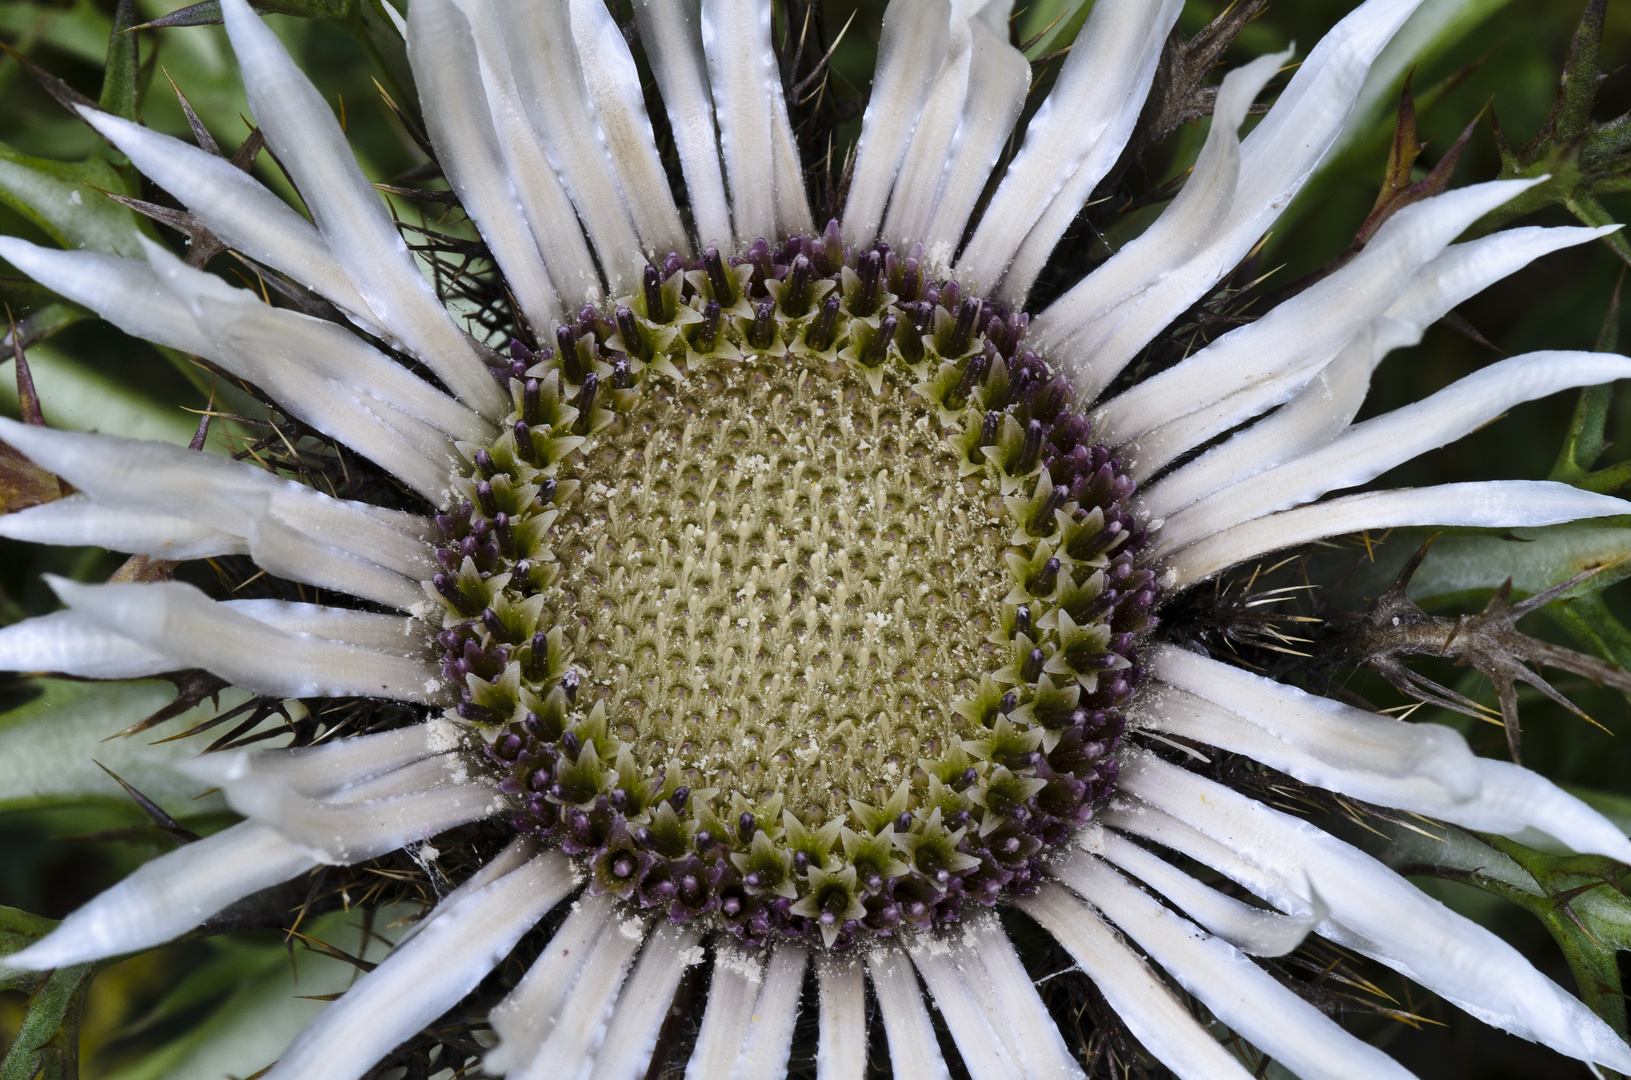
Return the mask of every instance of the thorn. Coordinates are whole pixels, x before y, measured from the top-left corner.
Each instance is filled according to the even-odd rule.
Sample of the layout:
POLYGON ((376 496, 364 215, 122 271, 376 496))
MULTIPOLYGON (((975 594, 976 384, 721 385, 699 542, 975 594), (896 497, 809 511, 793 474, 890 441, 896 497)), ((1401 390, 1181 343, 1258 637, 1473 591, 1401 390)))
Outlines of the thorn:
POLYGON ((20 411, 26 423, 36 426, 47 426, 26 356, 21 337, 9 305, 7 305, 9 331, 16 368, 15 372, 20 411))
MULTIPOLYGON (((1408 585, 1428 553, 1432 544, 1440 534, 1434 532, 1405 563, 1388 592, 1404 597, 1408 585)), ((1368 554, 1375 561, 1368 533, 1364 537, 1368 554)))
POLYGON ((215 405, 215 386, 212 382, 209 400, 205 411, 201 413, 199 423, 189 444, 189 449, 202 452, 205 448, 215 405))
POLYGON ((160 807, 134 787, 98 761, 96 764, 122 787, 126 794, 144 810, 156 826, 170 835, 181 845, 201 839, 199 835, 182 827, 160 807))
POLYGON ((167 69, 161 67, 176 95, 198 145, 213 156, 224 157, 217 143, 195 112, 189 101, 167 69))

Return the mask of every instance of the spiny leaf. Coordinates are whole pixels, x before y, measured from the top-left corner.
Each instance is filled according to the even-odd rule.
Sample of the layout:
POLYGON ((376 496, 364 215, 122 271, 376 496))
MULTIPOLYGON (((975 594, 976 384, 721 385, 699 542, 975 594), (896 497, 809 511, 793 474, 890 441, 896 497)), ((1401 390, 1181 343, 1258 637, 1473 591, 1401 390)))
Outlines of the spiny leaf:
POLYGON ((1403 661, 1406 656, 1438 656, 1478 670, 1495 687, 1512 760, 1520 764, 1520 735, 1516 683, 1524 683, 1585 720, 1596 723, 1538 673, 1543 666, 1577 675, 1631 693, 1631 672, 1597 657, 1552 645, 1517 630, 1518 621, 1607 569, 1612 563, 1590 567, 1515 604, 1509 602, 1514 588, 1511 577, 1500 584, 1479 614, 1452 618, 1429 615, 1405 591, 1432 544, 1431 537, 1403 566, 1392 586, 1373 602, 1365 614, 1340 628, 1323 647, 1328 663, 1367 665, 1404 695, 1481 720, 1489 713, 1485 706, 1410 669, 1403 661))
POLYGON ((405 39, 399 27, 400 18, 389 5, 389 0, 356 0, 346 14, 346 24, 352 36, 363 49, 382 76, 392 107, 411 129, 423 130, 423 120, 419 113, 419 97, 408 60, 405 39))
POLYGON ((8 444, 0 442, 0 513, 9 513, 61 498, 59 478, 35 464, 8 444))
POLYGON ((1418 140, 1416 111, 1410 85, 1414 74, 1413 70, 1406 77, 1400 100, 1393 137, 1385 170, 1382 188, 1372 208, 1371 216, 1382 210, 1395 198, 1410 187, 1413 164, 1427 144, 1418 140))
MULTIPOLYGON (((45 973, 9 970, 0 965, 0 989, 20 991, 28 996, 26 1011, 8 1050, 0 1061, 0 1080, 71 1080, 78 1075, 79 1027, 84 1007, 85 991, 98 965, 80 964, 45 973)), ((16 909, 0 907, 0 954, 9 956, 43 937, 57 925, 53 922, 16 909)))
MULTIPOLYGON (((1562 205, 1588 226, 1611 225, 1615 220, 1599 199, 1600 194, 1631 190, 1631 157, 1624 152, 1631 147, 1631 114, 1601 126, 1590 119, 1602 75, 1599 54, 1607 0, 1590 0, 1577 27, 1550 115, 1535 137, 1520 150, 1514 150, 1498 124, 1493 126, 1502 163, 1500 179, 1548 178, 1479 220, 1469 231, 1470 236, 1483 235, 1547 206, 1562 205)), ((1631 266, 1631 241, 1619 232, 1601 238, 1626 263, 1631 266)))
POLYGON ((25 348, 46 339, 70 326, 91 317, 90 313, 77 305, 53 300, 48 295, 41 297, 44 304, 16 323, 15 328, 8 328, 4 336, 0 338, 0 349, 11 349, 13 345, 13 330, 25 348))
POLYGON ((223 156, 218 144, 194 110, 191 103, 167 69, 165 75, 174 91, 198 146, 214 156, 223 156))
MULTIPOLYGON (((352 9, 352 0, 257 0, 251 6, 261 14, 274 13, 306 18, 344 17, 352 9)), ((134 30, 217 25, 223 21, 218 0, 204 0, 131 28, 134 30)))
MULTIPOLYGON (((65 481, 36 465, 7 444, 0 442, 0 512, 11 512, 66 496, 73 490, 65 481)), ((23 336, 12 322, 7 335, 14 361, 20 412, 25 422, 39 426, 46 426, 24 349, 23 336)))
POLYGON ((103 84, 98 103, 101 108, 133 122, 136 117, 138 69, 138 36, 127 32, 136 22, 134 0, 119 0, 115 15, 113 30, 109 40, 103 84))
POLYGON ((1267 0, 1236 0, 1187 41, 1175 27, 1164 46, 1150 93, 1113 176, 1182 124, 1211 113, 1217 89, 1202 84, 1231 44, 1267 7, 1267 0))
POLYGON ((1420 181, 1410 182, 1411 168, 1420 151, 1427 144, 1417 142, 1414 106, 1407 83, 1401 102, 1395 138, 1384 177, 1383 185, 1375 205, 1355 237, 1356 248, 1368 242, 1384 222, 1399 210, 1409 205, 1440 194, 1446 190, 1478 121, 1478 116, 1470 122, 1432 170, 1420 181))
POLYGON ((0 142, 0 201, 17 210, 64 248, 91 250, 130 257, 142 257, 136 215, 98 194, 96 190, 125 191, 125 182, 107 162, 95 157, 82 162, 68 163, 25 156, 0 142))
MULTIPOLYGON (((1603 476, 1589 472, 1607 447, 1605 436, 1606 423, 1613 396, 1613 385, 1582 388, 1568 434, 1548 479, 1572 484, 1601 492, 1611 491, 1615 488, 1602 486, 1603 476), (1596 476, 1596 487, 1590 483, 1596 476)), ((1622 291, 1626 269, 1622 267, 1597 339, 1596 352, 1614 352, 1617 347, 1622 291)))
POLYGON ((13 354, 20 412, 25 423, 37 426, 47 426, 27 361, 23 340, 8 310, 8 336, 13 354))
POLYGON ((1591 125, 1591 113, 1599 86, 1605 77, 1600 69, 1600 51, 1606 12, 1606 0, 1590 0, 1577 27, 1567 56, 1552 110, 1534 143, 1571 141, 1583 135, 1591 125))

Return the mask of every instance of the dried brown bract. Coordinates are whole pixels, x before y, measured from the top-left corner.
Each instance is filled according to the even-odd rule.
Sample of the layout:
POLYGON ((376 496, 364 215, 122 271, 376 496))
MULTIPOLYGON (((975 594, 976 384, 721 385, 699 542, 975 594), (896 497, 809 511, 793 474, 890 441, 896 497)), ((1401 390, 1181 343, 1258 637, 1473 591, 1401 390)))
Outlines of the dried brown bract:
POLYGON ((1518 620, 1549 603, 1603 568, 1593 568, 1516 604, 1510 603, 1511 579, 1507 580, 1478 614, 1451 617, 1430 615, 1406 595, 1407 586, 1428 551, 1429 541, 1405 564, 1392 586, 1372 603, 1364 616, 1340 630, 1332 639, 1325 655, 1334 662, 1368 665, 1406 696, 1479 719, 1487 718, 1488 710, 1475 701, 1408 668, 1402 658, 1413 655, 1445 657, 1480 671, 1495 687, 1511 757, 1520 762, 1520 732, 1516 683, 1528 684, 1582 718, 1591 719, 1534 670, 1542 665, 1581 676, 1597 684, 1631 692, 1631 674, 1612 663, 1534 638, 1516 629, 1518 620))

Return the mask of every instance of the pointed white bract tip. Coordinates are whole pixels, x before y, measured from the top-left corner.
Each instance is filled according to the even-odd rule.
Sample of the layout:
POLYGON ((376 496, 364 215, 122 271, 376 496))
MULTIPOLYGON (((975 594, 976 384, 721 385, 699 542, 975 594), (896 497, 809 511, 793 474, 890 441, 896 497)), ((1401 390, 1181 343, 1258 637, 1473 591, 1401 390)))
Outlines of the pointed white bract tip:
POLYGON ((27 949, 4 959, 0 964, 23 970, 41 970, 100 960, 157 946, 178 937, 238 900, 291 879, 311 869, 316 861, 273 830, 254 822, 243 822, 208 837, 190 842, 147 863, 69 915, 55 930, 27 949))
POLYGON ((25 949, 0 959, 0 970, 44 971, 66 966, 79 961, 74 958, 69 941, 54 934, 25 949))
POLYGON ((40 264, 42 256, 48 256, 48 250, 16 237, 8 236, 0 236, 0 257, 31 277, 35 276, 33 268, 40 264))
POLYGON ((216 787, 222 787, 246 774, 248 767, 248 754, 244 750, 224 753, 205 753, 195 758, 177 762, 175 767, 194 780, 216 787))
MULTIPOLYGON (((90 589, 94 588, 56 574, 45 573, 40 576, 61 602, 72 607, 73 600, 88 597, 90 589)), ((5 424, 16 423, 8 420, 0 426, 0 436, 10 435, 5 424)))
POLYGON ((117 137, 123 134, 127 128, 138 127, 129 121, 91 105, 77 105, 73 108, 83 120, 107 139, 117 142, 117 137))

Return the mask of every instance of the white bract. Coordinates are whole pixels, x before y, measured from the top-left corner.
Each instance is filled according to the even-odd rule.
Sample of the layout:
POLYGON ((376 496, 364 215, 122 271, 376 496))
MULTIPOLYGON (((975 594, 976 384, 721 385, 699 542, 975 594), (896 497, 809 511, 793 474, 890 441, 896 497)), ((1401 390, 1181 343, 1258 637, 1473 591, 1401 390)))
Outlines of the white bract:
MULTIPOLYGON (((865 1073, 870 984, 895 1076, 946 1077, 924 987, 973 1077, 1081 1077, 1081 1070, 998 919, 984 910, 945 931, 903 933, 830 954, 816 935, 752 950, 702 924, 671 923, 581 890, 582 865, 522 837, 454 891, 296 1040, 269 1076, 351 1080, 460 1001, 559 903, 572 909, 492 1018, 488 1071, 510 1077, 642 1077, 689 968, 713 965, 688 1077, 782 1076, 802 1008, 818 1015, 818 1076, 846 1080, 865 1073), (812 962, 819 1001, 799 1001, 812 962)), ((655 87, 642 86, 635 52, 601 0, 410 0, 404 31, 428 132, 445 174, 539 342, 582 304, 634 293, 662 258, 811 233, 813 222, 765 0, 634 0, 634 17, 655 87), (676 199, 646 109, 660 95, 684 184, 676 199)), ((1145 558, 1169 591, 1271 551, 1346 532, 1406 525, 1528 526, 1631 512, 1631 504, 1557 484, 1511 481, 1324 497, 1360 485, 1534 397, 1631 376, 1631 359, 1552 351, 1499 361, 1417 404, 1355 424, 1374 366, 1466 297, 1539 257, 1609 230, 1526 228, 1454 245, 1464 227, 1528 186, 1493 182, 1439 195, 1396 213, 1339 272, 1165 371, 1093 406, 1096 431, 1144 479, 1225 432, 1241 429, 1141 492, 1133 505, 1153 531, 1145 558)), ((1595 1065, 1631 1072, 1631 1048, 1512 949, 1345 842, 1131 747, 1114 803, 1048 866, 1056 879, 1013 903, 1057 939, 1146 1049, 1183 1078, 1247 1077, 1239 1058, 1194 1019, 1150 961, 1240 1035, 1300 1077, 1403 1077, 1403 1069, 1284 988, 1250 957, 1284 955, 1313 933, 1396 968, 1485 1021, 1595 1065), (1206 887, 1154 850, 1159 847, 1210 865, 1272 906, 1256 907, 1206 887)), ((132 334, 209 359, 442 510, 458 504, 466 444, 495 445, 508 394, 421 272, 329 107, 245 0, 220 2, 257 124, 304 200, 310 219, 243 172, 193 146, 86 107, 84 118, 228 245, 327 299, 350 323, 422 364, 438 386, 342 325, 277 308, 148 244, 145 259, 51 250, 0 238, 6 261, 132 334)), ((217 601, 182 583, 87 585, 51 578, 64 610, 0 629, 0 668, 118 679, 200 667, 261 695, 384 698, 440 709, 458 696, 439 670, 423 584, 436 570, 429 518, 334 498, 246 463, 158 444, 0 422, 0 438, 73 486, 73 495, 0 519, 0 536, 183 559, 244 555, 278 577, 361 599, 395 614, 274 601, 217 601)), ((1017 133, 1031 66, 1008 42, 1011 0, 892 0, 837 236, 854 245, 924 243, 926 268, 1019 309, 1062 234, 1119 158, 1148 95, 1181 0, 1096 0, 1051 93, 1017 133), (991 171, 1011 137, 1017 152, 990 189, 991 171)), ((466 767, 477 733, 454 716, 310 749, 203 756, 190 768, 247 820, 149 863, 7 963, 35 970, 119 955, 185 934, 240 899, 326 864, 353 864, 511 809, 495 781, 466 767)), ((1209 136, 1188 184, 1148 230, 1033 319, 1030 342, 1090 403, 1168 323, 1211 292, 1271 226, 1339 137, 1372 62, 1420 0, 1366 0, 1314 47, 1262 122, 1242 141, 1246 112, 1291 54, 1268 55, 1224 76, 1209 136)), ((1527 769, 1476 757, 1456 732, 1331 702, 1175 648, 1150 646, 1132 726, 1249 756, 1311 786, 1484 832, 1544 834, 1577 851, 1630 858, 1631 841, 1600 815, 1527 769)))

